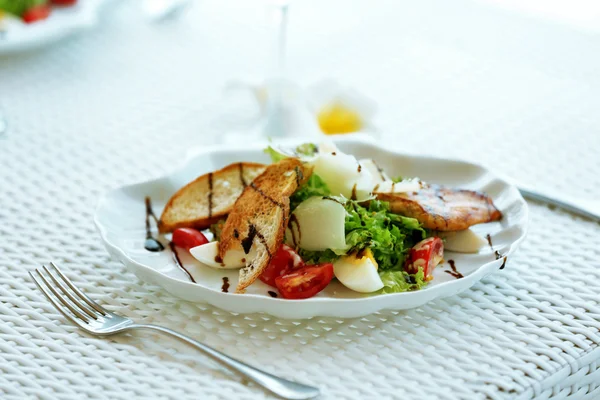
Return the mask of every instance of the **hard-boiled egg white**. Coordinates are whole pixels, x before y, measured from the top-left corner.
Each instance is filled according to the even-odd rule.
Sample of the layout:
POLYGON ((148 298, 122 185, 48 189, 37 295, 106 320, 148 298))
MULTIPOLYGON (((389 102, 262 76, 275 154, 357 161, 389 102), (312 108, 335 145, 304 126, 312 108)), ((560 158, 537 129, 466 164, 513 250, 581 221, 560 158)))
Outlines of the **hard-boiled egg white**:
POLYGON ((435 235, 445 240, 444 241, 444 247, 446 250, 464 253, 476 253, 488 243, 485 240, 470 229, 460 231, 438 232, 435 235))
POLYGON ((333 264, 335 277, 345 286, 352 290, 363 293, 368 293, 376 291, 384 287, 383 283, 377 271, 378 265, 372 254, 371 250, 367 249, 360 256, 355 253, 340 258, 333 264))
POLYGON ((318 197, 311 197, 298 205, 290 219, 290 223, 286 233, 286 242, 306 250, 316 251, 320 251, 328 249, 346 249, 345 232, 345 220, 346 212, 343 205, 334 200, 318 197))
POLYGON ((248 255, 241 250, 232 249, 228 251, 222 261, 220 263, 218 257, 218 248, 219 242, 209 242, 209 243, 191 248, 189 251, 192 256, 203 264, 213 268, 222 269, 237 269, 245 266, 247 261, 252 260, 255 256, 255 252, 252 247, 248 255))
POLYGON ((314 173, 324 180, 331 192, 335 196, 342 196, 359 200, 364 200, 370 197, 371 193, 373 178, 368 170, 362 168, 354 156, 337 151, 329 153, 322 153, 317 156, 313 163, 314 167, 314 173))

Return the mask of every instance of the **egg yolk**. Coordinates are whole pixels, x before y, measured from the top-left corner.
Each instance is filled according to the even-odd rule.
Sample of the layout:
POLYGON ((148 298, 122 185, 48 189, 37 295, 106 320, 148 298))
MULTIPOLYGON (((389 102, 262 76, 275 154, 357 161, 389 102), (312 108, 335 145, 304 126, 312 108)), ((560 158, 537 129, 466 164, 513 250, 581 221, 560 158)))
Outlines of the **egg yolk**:
POLYGON ((337 102, 326 105, 319 111, 317 118, 320 128, 324 133, 329 135, 340 134, 345 134, 358 131, 362 128, 362 121, 360 116, 357 112, 338 102, 337 102))
POLYGON ((366 248, 366 249, 358 253, 361 253, 359 259, 359 254, 353 254, 352 256, 348 257, 347 256, 347 261, 352 264, 355 265, 359 265, 363 264, 363 260, 367 259, 371 261, 377 270, 378 268, 378 264, 374 257, 370 248, 366 248))

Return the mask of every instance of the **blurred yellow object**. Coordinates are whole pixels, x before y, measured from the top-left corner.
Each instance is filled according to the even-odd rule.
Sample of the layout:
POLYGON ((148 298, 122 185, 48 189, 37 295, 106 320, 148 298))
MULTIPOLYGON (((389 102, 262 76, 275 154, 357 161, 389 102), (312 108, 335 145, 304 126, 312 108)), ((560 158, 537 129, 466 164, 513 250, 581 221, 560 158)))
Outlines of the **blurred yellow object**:
POLYGON ((328 135, 341 134, 345 134, 359 131, 363 127, 363 122, 359 113, 338 101, 329 104, 324 107, 318 112, 317 119, 320 127, 323 132, 328 135))

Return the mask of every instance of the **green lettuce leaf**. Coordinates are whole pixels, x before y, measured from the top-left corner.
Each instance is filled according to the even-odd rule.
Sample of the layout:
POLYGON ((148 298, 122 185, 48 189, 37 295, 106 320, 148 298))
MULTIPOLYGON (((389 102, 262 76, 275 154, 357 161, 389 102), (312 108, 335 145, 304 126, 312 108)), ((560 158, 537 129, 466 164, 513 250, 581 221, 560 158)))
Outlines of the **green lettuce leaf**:
POLYGON ((340 256, 333 251, 329 249, 324 251, 311 251, 302 249, 298 249, 298 253, 303 260, 308 264, 314 264, 329 263, 333 262, 339 258, 340 256))
POLYGON ((286 155, 282 153, 270 146, 269 146, 263 151, 268 155, 269 155, 273 163, 275 163, 283 159, 288 158, 288 155, 286 155))
POLYGON ((415 274, 409 274, 403 271, 381 271, 379 274, 384 286, 378 293, 395 293, 418 290, 422 289, 427 283, 425 280, 423 269, 419 267, 419 271, 415 274))
POLYGON ((330 191, 326 184, 318 175, 313 173, 309 179, 290 197, 290 210, 292 211, 303 201, 310 197, 317 196, 328 196, 330 193, 330 191))
POLYGON ((426 233, 416 219, 398 215, 390 212, 388 203, 377 200, 371 200, 366 208, 355 201, 348 200, 345 207, 348 214, 346 218, 345 228, 346 234, 346 242, 349 247, 348 252, 357 251, 367 247, 372 250, 374 258, 378 263, 380 271, 401 269, 403 265, 409 250, 419 241, 426 237, 426 233))

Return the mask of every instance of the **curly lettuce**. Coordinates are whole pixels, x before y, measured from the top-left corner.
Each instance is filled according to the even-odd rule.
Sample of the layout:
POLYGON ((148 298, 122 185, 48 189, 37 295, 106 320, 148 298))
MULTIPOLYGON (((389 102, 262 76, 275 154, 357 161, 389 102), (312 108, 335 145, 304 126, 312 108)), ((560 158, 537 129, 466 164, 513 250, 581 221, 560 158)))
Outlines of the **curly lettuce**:
POLYGON ((345 221, 346 241, 349 247, 348 252, 357 251, 367 247, 371 249, 374 257, 378 264, 379 271, 383 271, 401 268, 411 247, 426 237, 426 233, 416 219, 398 215, 390 212, 388 203, 377 200, 371 200, 367 206, 363 206, 354 201, 347 200, 345 207, 348 214, 345 221))
POLYGON ((427 283, 425 279, 424 273, 422 268, 419 268, 419 271, 415 274, 409 274, 404 271, 395 270, 381 271, 379 274, 384 286, 378 293, 395 293, 419 290, 423 288, 427 283))

